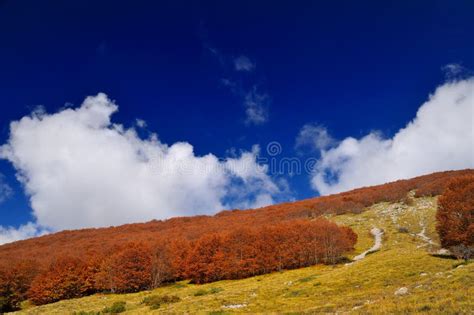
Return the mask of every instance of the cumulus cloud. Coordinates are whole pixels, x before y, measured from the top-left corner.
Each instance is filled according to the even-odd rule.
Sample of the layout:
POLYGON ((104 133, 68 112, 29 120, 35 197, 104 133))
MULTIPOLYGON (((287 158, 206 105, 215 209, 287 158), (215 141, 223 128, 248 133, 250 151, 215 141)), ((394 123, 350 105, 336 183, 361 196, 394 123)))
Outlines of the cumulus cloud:
POLYGON ((312 150, 322 150, 327 148, 336 142, 328 132, 326 128, 320 125, 311 123, 305 125, 301 128, 297 137, 295 146, 297 149, 304 148, 308 148, 312 150))
POLYGON ((249 72, 253 71, 255 67, 255 63, 254 63, 246 56, 242 55, 234 59, 234 66, 236 71, 242 71, 249 72))
MULTIPOLYGON (((0 148, 0 157, 9 160, 17 171, 17 175, 30 199, 36 226, 56 230, 76 228, 105 226, 194 214, 211 214, 226 208, 259 206, 272 203, 281 190, 268 174, 267 168, 258 164, 256 157, 259 149, 256 145, 251 151, 244 151, 238 156, 221 160, 211 153, 203 156, 196 155, 191 144, 181 141, 170 145, 161 142, 156 134, 151 134, 148 139, 141 139, 134 128, 127 128, 110 120, 112 115, 119 107, 104 94, 86 98, 79 108, 67 108, 52 114, 37 112, 11 123, 9 141, 0 148)), ((11 229, 2 228, 3 234, 19 235, 11 229)), ((30 229, 23 228, 29 233, 30 229)))
POLYGON ((255 85, 250 91, 246 93, 245 97, 244 102, 246 117, 245 121, 247 124, 260 125, 268 121, 269 114, 268 113, 268 106, 269 98, 267 94, 263 94, 258 91, 255 85))
POLYGON ((474 168, 474 77, 464 80, 449 82, 439 87, 419 109, 414 119, 401 129, 391 138, 385 138, 378 132, 373 132, 360 139, 349 137, 327 149, 321 149, 321 155, 311 180, 313 188, 323 194, 328 194, 348 190, 356 187, 379 184, 403 178, 408 178, 437 171, 474 168))

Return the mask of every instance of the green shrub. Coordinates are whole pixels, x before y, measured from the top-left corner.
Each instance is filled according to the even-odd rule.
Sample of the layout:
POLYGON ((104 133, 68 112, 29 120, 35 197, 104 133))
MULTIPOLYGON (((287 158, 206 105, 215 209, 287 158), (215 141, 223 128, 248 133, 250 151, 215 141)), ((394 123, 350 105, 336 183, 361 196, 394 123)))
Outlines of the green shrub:
POLYGON ((298 282, 304 283, 307 282, 314 280, 317 277, 314 275, 310 275, 312 276, 305 277, 298 280, 298 282))
POLYGON ((124 312, 126 309, 126 302, 124 301, 117 301, 112 304, 112 306, 104 308, 102 312, 108 314, 115 314, 124 312))
POLYGON ((221 288, 211 288, 208 290, 200 289, 194 293, 194 296, 202 296, 210 294, 215 294, 223 291, 223 289, 221 288))
POLYGON ((221 288, 212 288, 209 290, 209 294, 215 294, 223 291, 223 289, 221 288))
POLYGON ((181 301, 181 300, 178 296, 172 295, 161 295, 163 296, 157 295, 153 295, 151 296, 146 297, 142 300, 142 304, 144 304, 150 307, 150 309, 158 309, 163 304, 175 303, 181 301))
POLYGON ((207 291, 203 289, 200 289, 194 293, 194 296, 202 296, 208 294, 208 292, 207 291))

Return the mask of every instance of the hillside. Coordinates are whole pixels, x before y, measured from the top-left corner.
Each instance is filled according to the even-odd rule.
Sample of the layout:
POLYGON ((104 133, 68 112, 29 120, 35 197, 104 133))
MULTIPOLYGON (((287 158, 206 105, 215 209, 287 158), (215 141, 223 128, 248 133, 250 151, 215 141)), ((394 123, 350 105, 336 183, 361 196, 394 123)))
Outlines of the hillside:
POLYGON ((27 257, 33 257, 41 263, 47 264, 56 257, 63 255, 80 257, 89 252, 108 252, 124 242, 154 240, 158 238, 173 238, 184 237, 188 239, 195 239, 204 234, 235 229, 242 227, 263 225, 297 219, 306 219, 329 214, 360 213, 367 207, 378 202, 403 200, 409 191, 416 190, 416 196, 435 196, 441 193, 451 178, 469 174, 474 174, 474 170, 441 172, 377 186, 362 188, 339 194, 280 204, 257 209, 223 211, 213 216, 180 217, 162 221, 153 221, 146 223, 138 223, 114 227, 65 231, 0 246, 0 262, 11 263, 12 257, 19 259, 27 257))
POLYGON ((356 314, 409 313, 471 314, 474 307, 474 264, 464 264, 460 261, 432 256, 428 253, 438 248, 438 239, 434 229, 436 205, 436 197, 412 198, 410 202, 382 202, 369 207, 361 214, 328 215, 328 219, 351 226, 359 236, 355 251, 351 254, 352 258, 372 247, 375 238, 369 232, 375 227, 383 231, 381 249, 354 263, 331 266, 316 266, 294 270, 278 272, 240 280, 222 281, 201 285, 193 285, 185 281, 153 290, 131 294, 97 294, 89 297, 64 301, 28 309, 18 313, 25 314, 65 314, 82 311, 86 312, 99 311, 118 301, 125 301, 128 314, 158 313, 196 313, 209 314, 275 312, 322 313, 347 312, 356 314), (161 305, 159 309, 153 311, 142 302, 144 298, 158 295, 178 296, 181 301, 161 305))
POLYGON ((204 311, 235 311, 257 312, 267 310, 333 312, 386 307, 388 311, 408 310, 413 311, 437 310, 441 312, 454 309, 463 312, 472 302, 464 292, 471 290, 472 279, 469 275, 472 265, 466 263, 457 269, 459 262, 449 258, 430 255, 440 248, 435 228, 436 196, 443 192, 450 180, 474 173, 473 169, 438 173, 333 195, 266 207, 261 209, 224 211, 213 216, 187 217, 107 228, 66 231, 0 246, 0 283, 10 310, 22 308, 30 312, 99 311, 114 301, 123 300, 127 302, 126 310, 142 312, 150 305, 140 304, 144 296, 161 299, 160 311, 195 312, 194 302, 204 311), (428 292, 450 289, 441 296, 446 299, 454 293, 457 303, 446 308, 421 289, 425 287, 428 292), (107 292, 137 293, 124 295, 103 294, 107 292), (30 308, 31 302, 50 305, 30 308), (81 299, 54 302, 94 294, 81 299), (157 288, 150 294, 149 288, 157 288))

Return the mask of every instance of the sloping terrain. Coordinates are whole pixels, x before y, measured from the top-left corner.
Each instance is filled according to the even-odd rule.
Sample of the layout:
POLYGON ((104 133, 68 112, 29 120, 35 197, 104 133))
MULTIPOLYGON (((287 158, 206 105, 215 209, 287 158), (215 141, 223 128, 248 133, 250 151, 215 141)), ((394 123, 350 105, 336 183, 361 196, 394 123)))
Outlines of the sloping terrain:
POLYGON ((331 266, 317 266, 268 274, 241 280, 222 281, 201 285, 193 285, 184 281, 154 290, 130 294, 98 294, 84 298, 62 301, 44 306, 28 308, 18 313, 33 314, 70 314, 74 312, 95 312, 100 311, 118 301, 125 301, 126 313, 133 314, 154 313, 183 313, 222 314, 236 312, 251 313, 274 312, 321 313, 347 312, 356 314, 415 313, 472 314, 474 309, 474 264, 430 255, 436 248, 439 241, 435 229, 436 197, 414 198, 410 195, 405 202, 381 202, 369 207, 359 214, 326 215, 329 219, 352 227, 359 237, 355 250, 351 255, 352 259, 374 246, 374 236, 370 232, 374 227, 383 231, 380 248, 355 262, 331 266), (155 310, 142 303, 143 299, 155 295, 178 296, 180 301, 172 303, 163 303, 155 310))
POLYGON ((64 256, 81 258, 91 253, 100 253, 107 256, 114 252, 119 245, 128 242, 147 242, 162 239, 166 240, 183 237, 189 240, 193 240, 207 234, 228 230, 234 230, 242 227, 276 223, 298 219, 310 219, 318 216, 332 214, 359 213, 369 206, 383 201, 394 202, 405 199, 408 192, 416 190, 416 197, 440 195, 450 179, 469 174, 474 174, 474 170, 467 170, 440 172, 376 186, 361 188, 339 194, 274 205, 258 209, 242 210, 229 210, 220 212, 213 216, 178 217, 162 221, 155 220, 145 223, 138 223, 106 228, 95 228, 60 232, 31 239, 16 242, 0 246, 0 264, 12 265, 14 259, 20 260, 34 258, 38 264, 45 266, 58 257, 64 256))

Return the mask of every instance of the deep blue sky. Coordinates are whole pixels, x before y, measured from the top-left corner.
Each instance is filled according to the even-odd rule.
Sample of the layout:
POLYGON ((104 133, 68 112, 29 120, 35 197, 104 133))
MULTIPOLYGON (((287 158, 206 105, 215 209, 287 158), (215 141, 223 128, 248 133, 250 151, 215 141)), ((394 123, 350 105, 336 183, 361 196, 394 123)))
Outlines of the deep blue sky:
MULTIPOLYGON (((130 126, 136 118, 146 119, 150 131, 157 132, 163 142, 187 141, 194 145, 197 154, 213 153, 223 157, 231 147, 248 150, 254 144, 259 144, 264 148, 269 141, 279 141, 287 155, 294 155, 294 142, 300 128, 306 123, 315 122, 326 126, 334 137, 361 136, 376 129, 390 136, 414 117, 419 106, 444 78, 441 67, 450 63, 459 63, 474 70, 474 1, 170 1, 40 1, 0 0, 0 144, 4 143, 8 137, 10 122, 30 113, 38 105, 44 105, 48 112, 54 112, 68 103, 80 105, 85 96, 105 92, 120 105, 120 111, 114 117, 114 121, 130 126), (256 85, 269 96, 269 119, 266 124, 255 126, 246 125, 242 100, 222 84, 222 78, 230 78, 247 88, 256 85), (238 73, 232 70, 231 59, 240 55, 246 55, 257 64, 253 73, 238 73), (218 51, 223 63, 208 48, 218 51)), ((28 221, 30 210, 10 164, 0 160, 0 173, 5 174, 5 181, 16 190, 13 196, 0 205, 0 225, 16 225, 28 221)), ((294 197, 298 199, 313 196, 307 175, 289 179, 294 197)))

